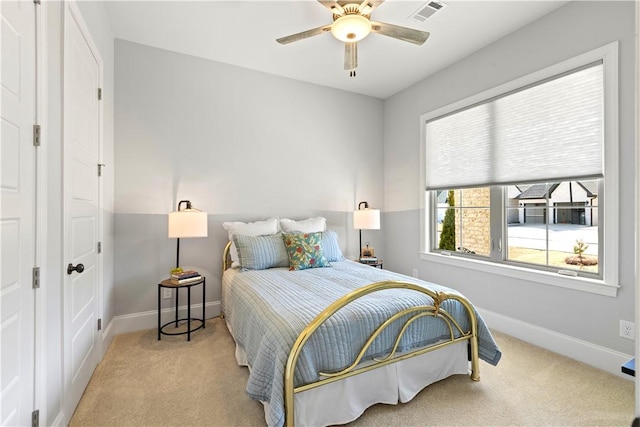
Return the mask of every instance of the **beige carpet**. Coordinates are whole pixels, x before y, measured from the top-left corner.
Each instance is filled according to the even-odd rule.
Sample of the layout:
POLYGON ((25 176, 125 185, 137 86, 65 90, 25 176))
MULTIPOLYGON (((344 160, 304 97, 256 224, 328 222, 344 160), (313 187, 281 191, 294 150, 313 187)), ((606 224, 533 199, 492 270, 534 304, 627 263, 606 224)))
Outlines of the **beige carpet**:
MULTIPOLYGON (((248 398, 243 391, 249 372, 235 363, 233 342, 222 320, 217 318, 207 321, 207 328, 193 333, 191 342, 187 342, 185 336, 163 336, 162 341, 157 341, 156 329, 117 336, 94 374, 70 423, 72 427, 85 426, 265 426, 264 416, 261 404, 248 398)), ((504 355, 496 368, 481 361, 481 382, 473 382, 466 376, 455 376, 429 386, 407 404, 374 406, 351 425, 360 426, 630 426, 634 415, 634 383, 499 333, 494 333, 504 355)))

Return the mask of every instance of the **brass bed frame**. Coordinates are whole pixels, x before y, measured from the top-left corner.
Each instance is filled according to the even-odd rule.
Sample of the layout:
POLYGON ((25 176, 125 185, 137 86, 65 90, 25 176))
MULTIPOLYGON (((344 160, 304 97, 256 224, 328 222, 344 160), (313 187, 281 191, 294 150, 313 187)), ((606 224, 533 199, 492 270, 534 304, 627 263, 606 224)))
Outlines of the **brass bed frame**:
MULTIPOLYGON (((464 296, 443 292, 435 292, 412 283, 396 281, 383 281, 367 285, 353 291, 337 300, 320 313, 299 335, 290 352, 286 365, 284 377, 285 399, 285 422, 288 427, 293 426, 295 418, 294 405, 294 395, 298 393, 400 361, 436 350, 459 342, 468 340, 470 344, 471 372, 470 377, 473 381, 479 381, 479 358, 478 351, 477 318, 471 303, 464 296), (406 289, 425 294, 433 299, 433 305, 416 306, 402 310, 383 322, 373 333, 350 366, 338 372, 319 372, 320 379, 315 382, 296 387, 294 385, 294 373, 298 358, 306 342, 320 326, 334 314, 348 304, 366 295, 388 289, 406 289), (411 323, 424 316, 430 316, 443 320, 448 327, 450 334, 449 340, 396 355, 397 348, 404 333, 411 323), (367 350, 381 333, 397 319, 409 315, 396 338, 394 347, 386 357, 374 358, 372 363, 362 367, 357 367, 367 350), (459 301, 467 312, 470 320, 470 331, 464 331, 452 316, 439 306, 448 298, 459 301), (460 334, 457 339, 454 335, 454 328, 460 334)), ((228 242, 223 253, 223 273, 231 264, 229 253, 231 242, 228 242)))

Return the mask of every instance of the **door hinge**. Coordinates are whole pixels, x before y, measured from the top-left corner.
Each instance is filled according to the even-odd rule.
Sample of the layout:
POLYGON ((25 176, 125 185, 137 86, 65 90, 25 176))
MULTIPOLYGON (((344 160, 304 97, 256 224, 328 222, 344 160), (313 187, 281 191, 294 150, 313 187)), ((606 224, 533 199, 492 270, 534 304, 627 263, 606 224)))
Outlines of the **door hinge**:
POLYGON ((97 321, 97 328, 99 332, 102 328, 102 320, 100 317, 97 321))
POLYGON ((33 0, 34 4, 39 5, 41 4, 41 0, 33 0))
POLYGON ((98 164, 98 177, 101 177, 102 175, 102 169, 107 165, 103 164, 98 164))
POLYGON ((102 88, 98 88, 98 100, 102 100, 102 88))
POLYGON ((102 253, 102 242, 97 242, 97 252, 98 254, 102 253))
POLYGON ((41 145, 41 126, 37 124, 34 124, 33 129, 33 145, 37 147, 41 145))
POLYGON ((40 286, 40 268, 38 267, 34 267, 32 271, 32 288, 36 289, 41 287, 40 286))
POLYGON ((39 427, 39 410, 34 410, 32 413, 32 427, 39 427))

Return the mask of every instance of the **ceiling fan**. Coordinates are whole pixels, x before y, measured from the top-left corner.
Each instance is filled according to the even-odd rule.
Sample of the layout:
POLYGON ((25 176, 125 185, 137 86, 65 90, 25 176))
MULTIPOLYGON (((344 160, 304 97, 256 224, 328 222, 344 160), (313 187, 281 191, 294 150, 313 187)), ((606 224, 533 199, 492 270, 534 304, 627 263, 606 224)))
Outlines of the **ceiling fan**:
POLYGON ((426 41, 430 33, 386 23, 371 21, 371 12, 385 0, 365 0, 360 3, 355 0, 340 0, 336 1, 326 0, 316 0, 331 11, 333 15, 333 23, 291 35, 279 38, 275 41, 281 44, 286 44, 331 31, 334 37, 345 43, 344 69, 349 71, 350 76, 354 78, 357 65, 357 42, 363 39, 371 32, 377 33, 390 37, 420 45, 426 41))

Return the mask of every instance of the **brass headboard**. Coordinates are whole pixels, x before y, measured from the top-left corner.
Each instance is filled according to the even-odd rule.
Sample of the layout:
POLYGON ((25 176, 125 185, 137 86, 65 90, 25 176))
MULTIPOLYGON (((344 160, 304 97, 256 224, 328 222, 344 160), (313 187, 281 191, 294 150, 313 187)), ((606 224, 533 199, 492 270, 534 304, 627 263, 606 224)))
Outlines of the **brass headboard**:
POLYGON ((231 241, 228 241, 226 245, 223 252, 222 263, 222 269, 223 273, 227 269, 231 267, 232 262, 230 254, 231 241))

